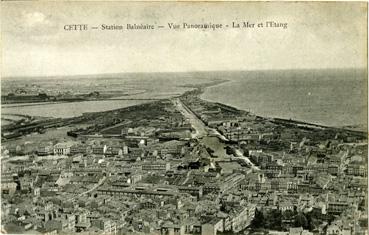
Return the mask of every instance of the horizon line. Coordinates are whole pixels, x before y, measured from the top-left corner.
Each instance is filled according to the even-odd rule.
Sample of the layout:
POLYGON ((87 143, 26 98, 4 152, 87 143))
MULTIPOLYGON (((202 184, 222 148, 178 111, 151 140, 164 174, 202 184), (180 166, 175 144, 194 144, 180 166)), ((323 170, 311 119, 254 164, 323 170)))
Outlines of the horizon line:
POLYGON ((77 74, 65 75, 61 74, 49 75, 29 75, 31 76, 23 75, 14 75, 0 76, 1 80, 4 79, 10 79, 15 78, 19 79, 24 78, 33 78, 37 79, 48 78, 56 78, 63 77, 68 78, 77 77, 100 76, 114 75, 123 74, 168 74, 177 73, 181 74, 192 73, 201 73, 224 72, 248 72, 271 71, 290 71, 313 70, 366 70, 368 73, 368 67, 350 67, 342 68, 333 67, 329 68, 293 68, 289 69, 285 68, 273 69, 264 69, 242 70, 204 70, 182 71, 172 71, 140 72, 119 72, 103 73, 81 74, 77 74))

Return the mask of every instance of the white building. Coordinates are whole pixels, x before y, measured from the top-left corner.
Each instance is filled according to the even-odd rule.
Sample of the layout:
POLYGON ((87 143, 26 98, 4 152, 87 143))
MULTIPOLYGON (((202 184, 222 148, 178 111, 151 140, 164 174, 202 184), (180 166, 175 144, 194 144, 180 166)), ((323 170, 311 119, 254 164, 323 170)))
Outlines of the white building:
POLYGON ((71 148, 73 144, 71 143, 59 143, 55 145, 54 144, 53 152, 54 150, 54 155, 66 155, 70 154, 70 148, 71 148))

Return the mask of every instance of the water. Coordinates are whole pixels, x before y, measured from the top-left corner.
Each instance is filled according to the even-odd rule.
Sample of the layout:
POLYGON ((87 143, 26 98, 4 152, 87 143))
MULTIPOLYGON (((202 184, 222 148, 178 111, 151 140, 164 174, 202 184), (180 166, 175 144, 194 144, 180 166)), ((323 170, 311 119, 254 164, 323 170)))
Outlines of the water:
MULTIPOLYGON (((56 103, 40 103, 10 104, 2 105, 1 110, 3 116, 9 114, 24 114, 32 116, 47 117, 66 118, 80 116, 84 113, 89 112, 101 112, 111 110, 118 109, 149 102, 153 102, 149 100, 102 100, 100 101, 86 101, 78 102, 56 103)), ((145 99, 163 99, 168 98, 179 95, 183 93, 189 89, 181 89, 171 92, 165 92, 161 93, 149 91, 141 94, 129 96, 116 97, 116 98, 145 99)))
MULTIPOLYGON (((101 76, 89 77, 58 79, 38 79, 40 80, 22 79, 14 80, 14 83, 10 80, 2 82, 2 90, 4 94, 8 94, 15 83, 18 86, 33 84, 39 85, 50 90, 58 91, 58 87, 63 87, 63 91, 68 90, 76 92, 87 93, 96 90, 102 92, 106 91, 111 92, 112 90, 121 91, 127 95, 115 98, 140 99, 164 99, 179 95, 190 89, 181 86, 191 84, 191 80, 182 79, 184 75, 169 74, 137 74, 131 75, 127 74, 106 76, 104 80, 101 76)), ((2 115, 9 114, 21 114, 33 116, 62 118, 75 117, 87 112, 100 112, 117 109, 150 102, 150 100, 104 100, 100 101, 89 101, 61 103, 43 103, 9 104, 2 105, 1 110, 2 115)), ((200 83, 201 79, 197 78, 193 83, 200 83)))
POLYGON ((149 101, 139 100, 115 100, 113 101, 106 100, 102 101, 93 101, 75 102, 37 105, 17 107, 7 107, 2 106, 1 110, 2 114, 24 114, 32 116, 47 117, 55 117, 66 118, 71 117, 80 116, 84 113, 89 112, 100 112, 105 111, 127 107, 144 103, 149 101))
MULTIPOLYGON (((86 78, 84 83, 82 83, 82 79, 77 79, 80 84, 73 86, 88 91, 90 85, 86 87, 82 84, 103 84, 108 89, 128 89, 143 90, 146 92, 129 96, 123 98, 166 98, 175 96, 189 90, 182 85, 205 83, 215 79, 226 79, 230 81, 216 86, 208 87, 202 96, 206 100, 219 102, 245 110, 249 110, 261 116, 288 118, 331 126, 360 125, 366 127, 367 117, 367 75, 365 70, 347 70, 316 70, 282 71, 242 72, 207 72, 185 73, 168 73, 123 75, 108 77, 103 80, 94 78, 86 78)), ((2 105, 1 114, 25 114, 33 116, 56 117, 72 117, 81 115, 86 112, 98 112, 122 108, 147 102, 143 100, 110 100, 106 101, 91 101, 14 107, 15 105, 2 105)), ((65 79, 64 83, 68 85, 72 80, 65 79)), ((50 85, 55 84, 55 80, 51 80, 50 85)))
POLYGON ((230 81, 219 85, 207 88, 202 96, 206 100, 219 102, 245 110, 249 110, 258 115, 269 117, 276 117, 299 120, 319 124, 330 126, 342 126, 355 125, 366 126, 367 118, 367 86, 366 82, 367 76, 365 70, 303 70, 301 71, 275 71, 253 72, 239 72, 227 77, 230 81))

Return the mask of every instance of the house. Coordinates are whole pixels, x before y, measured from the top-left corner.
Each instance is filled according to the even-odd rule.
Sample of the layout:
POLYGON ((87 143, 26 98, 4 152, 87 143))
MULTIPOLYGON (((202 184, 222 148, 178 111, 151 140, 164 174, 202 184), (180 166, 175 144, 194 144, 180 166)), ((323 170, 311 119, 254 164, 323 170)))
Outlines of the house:
POLYGON ((12 156, 19 155, 23 155, 24 153, 24 148, 21 147, 23 146, 17 145, 15 146, 13 146, 9 147, 8 152, 9 150, 9 155, 12 156))
POLYGON ((224 223, 223 221, 225 231, 231 231, 235 233, 237 233, 243 230, 250 225, 251 221, 253 220, 255 215, 256 205, 252 204, 248 204, 248 205, 242 208, 238 209, 235 210, 230 213, 228 217, 224 218, 224 223))
POLYGON ((88 229, 91 225, 89 219, 87 217, 87 212, 84 211, 80 211, 76 213, 76 228, 77 232, 82 231, 84 231, 88 229))
POLYGON ((180 141, 174 140, 166 142, 159 146, 163 147, 160 150, 161 155, 163 156, 167 155, 171 155, 175 156, 183 154, 183 147, 185 144, 185 143, 180 141))
MULTIPOLYGON (((336 221, 327 227, 326 235, 350 235, 355 233, 352 233, 351 229, 345 228, 342 223, 339 222, 341 221, 336 221)), ((355 234, 357 234, 356 232, 355 234)))
POLYGON ((45 156, 53 154, 53 147, 49 145, 41 145, 43 146, 39 146, 37 150, 37 155, 40 156, 45 156))
POLYGON ((91 148, 92 147, 81 144, 76 144, 72 146, 71 145, 70 151, 70 155, 82 154, 84 155, 90 153, 91 149, 91 148))
POLYGON ((129 146, 123 145, 123 149, 122 147, 123 153, 125 155, 127 155, 129 150, 128 147, 129 146))
POLYGON ((183 193, 187 193, 198 198, 201 198, 203 194, 203 189, 200 185, 200 187, 192 186, 193 187, 189 186, 179 186, 178 189, 179 192, 183 193))
POLYGON ((91 221, 91 225, 96 227, 103 231, 102 232, 101 234, 107 234, 112 235, 117 233, 116 223, 112 221, 105 219, 96 219, 98 220, 93 220, 91 221))
POLYGON ((108 147, 106 150, 105 155, 108 156, 112 156, 110 157, 117 156, 122 156, 123 154, 123 150, 119 147, 108 147))
POLYGON ((288 201, 282 201, 284 202, 280 202, 279 205, 279 210, 282 212, 288 211, 286 210, 292 211, 294 210, 294 206, 292 202, 288 201))
POLYGON ((142 170, 147 171, 166 171, 170 170, 170 164, 169 162, 159 161, 154 161, 150 162, 146 162, 142 164, 142 170))
POLYGON ((212 220, 201 225, 201 235, 216 235, 217 233, 217 231, 221 231, 222 233, 224 225, 223 224, 223 219, 217 218, 212 219, 212 220))
POLYGON ((367 176, 367 166, 361 162, 352 162, 348 165, 347 170, 347 174, 349 175, 365 177, 367 176))
POLYGON ((74 215, 66 218, 58 218, 50 220, 48 220, 45 224, 45 229, 50 230, 57 230, 58 232, 62 231, 64 232, 68 231, 70 232, 74 232, 75 223, 74 219, 75 217, 74 215))
POLYGON ((105 154, 107 150, 107 146, 105 145, 96 145, 98 146, 93 146, 92 149, 92 153, 98 155, 103 155, 105 154))
POLYGON ((70 149, 73 144, 71 143, 66 142, 64 143, 59 143, 55 145, 54 144, 53 152, 54 150, 54 155, 66 155, 70 154, 70 149))
POLYGON ((15 183, 12 177, 1 177, 1 191, 2 195, 11 195, 15 193, 17 187, 17 183, 15 183))
POLYGON ((333 214, 340 214, 347 209, 349 204, 346 202, 328 202, 327 209, 328 213, 333 214))

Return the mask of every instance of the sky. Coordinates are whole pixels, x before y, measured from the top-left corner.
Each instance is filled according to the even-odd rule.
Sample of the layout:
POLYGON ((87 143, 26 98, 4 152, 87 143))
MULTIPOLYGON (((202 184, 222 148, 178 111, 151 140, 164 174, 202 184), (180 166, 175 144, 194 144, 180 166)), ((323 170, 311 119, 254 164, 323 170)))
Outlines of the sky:
POLYGON ((137 72, 174 72, 234 70, 306 69, 313 68, 365 68, 367 64, 366 54, 367 48, 367 34, 366 3, 350 2, 268 2, 223 3, 217 2, 209 3, 161 2, 132 3, 124 2, 51 2, 11 1, 2 3, 1 26, 2 48, 2 77, 23 76, 61 76, 93 74, 137 72), (287 29, 275 28, 234 29, 230 27, 222 30, 169 30, 167 23, 219 23, 231 25, 233 21, 238 22, 248 21, 254 23, 269 21, 288 23, 287 29), (128 23, 162 25, 166 28, 149 31, 142 30, 128 31, 104 31, 100 30, 76 31, 65 31, 63 25, 74 24, 86 24, 90 27, 115 24, 124 26, 128 23))

